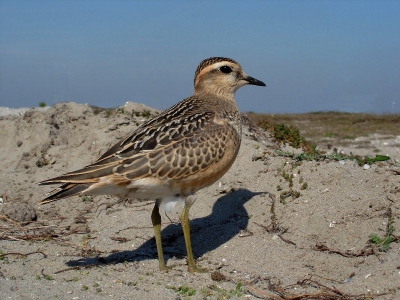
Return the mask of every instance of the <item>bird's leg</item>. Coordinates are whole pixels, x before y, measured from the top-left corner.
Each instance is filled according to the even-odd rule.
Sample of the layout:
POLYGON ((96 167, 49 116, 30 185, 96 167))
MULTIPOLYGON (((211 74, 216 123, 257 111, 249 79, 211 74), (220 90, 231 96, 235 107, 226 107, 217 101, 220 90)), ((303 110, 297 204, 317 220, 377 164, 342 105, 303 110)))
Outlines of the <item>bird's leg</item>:
POLYGON ((162 244, 161 235, 161 216, 159 212, 159 201, 157 200, 153 209, 151 216, 154 232, 156 243, 157 250, 159 261, 159 269, 162 271, 168 270, 168 267, 166 266, 163 254, 162 244))
POLYGON ((187 258, 188 268, 189 272, 205 272, 208 270, 206 269, 197 267, 196 263, 193 256, 191 243, 190 234, 189 212, 190 207, 193 202, 185 201, 185 205, 182 212, 180 217, 181 225, 183 230, 184 236, 187 252, 187 258))

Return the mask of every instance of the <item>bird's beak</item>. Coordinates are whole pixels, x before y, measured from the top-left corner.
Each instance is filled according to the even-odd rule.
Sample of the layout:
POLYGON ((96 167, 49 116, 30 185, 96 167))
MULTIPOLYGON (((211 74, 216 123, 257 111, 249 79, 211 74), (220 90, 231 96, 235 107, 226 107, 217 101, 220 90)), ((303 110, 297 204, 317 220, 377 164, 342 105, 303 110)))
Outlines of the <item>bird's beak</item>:
POLYGON ((244 78, 243 79, 248 82, 248 84, 259 86, 266 86, 266 84, 261 81, 254 78, 250 76, 248 76, 244 78))

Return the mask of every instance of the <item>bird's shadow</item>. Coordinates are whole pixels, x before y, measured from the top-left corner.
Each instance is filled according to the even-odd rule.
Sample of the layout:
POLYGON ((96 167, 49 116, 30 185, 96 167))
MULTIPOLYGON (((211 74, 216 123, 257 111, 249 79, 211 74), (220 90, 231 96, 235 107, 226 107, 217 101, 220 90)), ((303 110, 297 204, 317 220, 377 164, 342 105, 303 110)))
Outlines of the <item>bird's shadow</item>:
MULTIPOLYGON (((257 192, 255 193, 245 189, 240 189, 224 195, 218 199, 215 203, 211 214, 205 217, 194 219, 190 221, 192 247, 195 257, 200 257, 207 252, 215 249, 227 242, 248 226, 249 216, 244 206, 245 203, 257 195, 263 194, 265 192, 257 192)), ((66 264, 71 267, 84 266, 100 264, 112 264, 145 260, 150 259, 157 259, 157 254, 154 236, 136 249, 113 253, 107 256, 97 257, 86 257, 81 259, 68 261, 66 264)), ((164 256, 166 260, 172 257, 176 257, 181 258, 186 256, 186 251, 181 224, 170 224, 161 231, 164 256)))

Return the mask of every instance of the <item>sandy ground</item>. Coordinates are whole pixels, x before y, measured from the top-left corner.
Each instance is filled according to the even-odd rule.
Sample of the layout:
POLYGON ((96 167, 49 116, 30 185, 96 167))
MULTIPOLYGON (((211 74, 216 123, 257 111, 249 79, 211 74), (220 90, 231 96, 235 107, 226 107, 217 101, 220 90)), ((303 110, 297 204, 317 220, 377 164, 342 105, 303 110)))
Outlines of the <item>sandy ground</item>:
MULTIPOLYGON (((369 243, 371 233, 383 239, 387 234, 389 225, 393 227, 392 239, 399 235, 400 199, 400 163, 394 159, 364 168, 351 161, 297 162, 291 159, 275 155, 275 150, 245 133, 239 155, 234 165, 221 180, 197 193, 197 200, 190 212, 193 250, 199 265, 208 268, 209 272, 192 274, 187 271, 185 250, 178 209, 163 218, 163 244, 167 264, 176 266, 168 272, 159 272, 157 256, 150 217, 153 201, 122 200, 104 196, 83 198, 75 197, 40 206, 36 204, 52 187, 38 186, 37 182, 77 169, 94 161, 110 146, 144 122, 148 110, 153 115, 157 112, 140 104, 129 103, 114 115, 105 111, 95 114, 90 106, 71 103, 60 103, 51 108, 1 112, 0 117, 0 159, 1 163, 0 200, 0 293, 2 299, 187 299, 286 299, 307 293, 316 295, 312 299, 348 299, 339 295, 362 295, 358 299, 366 295, 380 299, 400 299, 400 243, 391 242, 387 251, 380 251, 379 246, 369 243), (332 298, 322 298, 322 293, 329 294, 332 298)), ((395 156, 399 150, 386 141, 383 145, 395 156)), ((359 149, 343 149, 358 154, 359 149)))

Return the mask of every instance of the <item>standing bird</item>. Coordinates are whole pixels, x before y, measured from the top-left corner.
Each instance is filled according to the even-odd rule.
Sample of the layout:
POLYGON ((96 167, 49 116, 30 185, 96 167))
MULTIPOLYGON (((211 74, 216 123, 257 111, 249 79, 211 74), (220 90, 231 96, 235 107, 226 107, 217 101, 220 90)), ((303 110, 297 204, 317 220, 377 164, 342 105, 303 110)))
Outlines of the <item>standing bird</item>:
POLYGON ((163 255, 161 236, 161 221, 160 208, 169 210, 173 208, 177 202, 184 202, 184 207, 180 217, 187 251, 188 271, 193 272, 205 271, 197 266, 193 256, 190 238, 189 209, 194 202, 194 194, 199 190, 212 184, 224 175, 232 165, 239 151, 241 140, 241 118, 233 94, 241 87, 247 84, 265 86, 264 83, 246 74, 238 63, 232 59, 220 57, 212 57, 202 61, 196 69, 194 81, 194 95, 183 100, 157 116, 143 124, 131 134, 105 152, 96 162, 81 169, 58 177, 40 182, 39 184, 63 184, 48 194, 41 204, 76 195, 114 195, 130 198, 150 198, 156 200, 151 216, 155 236, 160 270, 168 270, 163 255))

